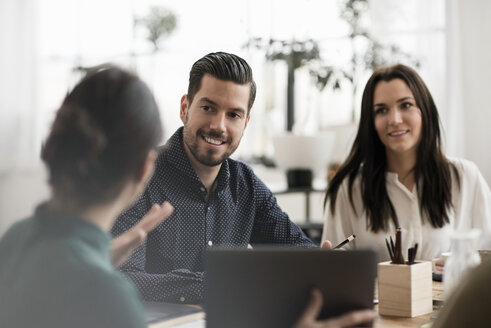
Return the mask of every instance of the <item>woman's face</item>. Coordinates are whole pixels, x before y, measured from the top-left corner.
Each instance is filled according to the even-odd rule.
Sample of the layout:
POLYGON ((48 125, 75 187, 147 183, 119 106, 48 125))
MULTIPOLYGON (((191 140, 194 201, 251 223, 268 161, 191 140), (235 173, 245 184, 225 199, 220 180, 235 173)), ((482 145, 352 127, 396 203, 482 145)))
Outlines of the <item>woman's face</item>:
POLYGON ((374 120, 374 125, 381 142, 385 145, 387 156, 412 155, 416 157, 418 145, 421 137, 422 123, 422 116, 421 111, 417 106, 415 99, 411 91, 407 85, 403 80, 397 78, 389 81, 379 81, 375 87, 373 100, 374 120))

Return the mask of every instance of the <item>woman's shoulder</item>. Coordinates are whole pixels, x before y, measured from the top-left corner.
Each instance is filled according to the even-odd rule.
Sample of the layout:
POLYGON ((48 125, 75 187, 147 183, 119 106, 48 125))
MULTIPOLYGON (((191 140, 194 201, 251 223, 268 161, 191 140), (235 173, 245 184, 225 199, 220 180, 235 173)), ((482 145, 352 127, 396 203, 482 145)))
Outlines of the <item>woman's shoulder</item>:
POLYGON ((469 160, 463 158, 451 157, 447 157, 448 162, 456 168, 460 175, 466 176, 467 175, 473 175, 478 174, 479 170, 476 164, 473 162, 469 160))
POLYGON ((352 181, 349 174, 345 176, 342 180, 339 185, 337 194, 338 194, 337 198, 352 197, 356 203, 361 196, 361 182, 362 178, 361 171, 360 167, 356 172, 352 181))

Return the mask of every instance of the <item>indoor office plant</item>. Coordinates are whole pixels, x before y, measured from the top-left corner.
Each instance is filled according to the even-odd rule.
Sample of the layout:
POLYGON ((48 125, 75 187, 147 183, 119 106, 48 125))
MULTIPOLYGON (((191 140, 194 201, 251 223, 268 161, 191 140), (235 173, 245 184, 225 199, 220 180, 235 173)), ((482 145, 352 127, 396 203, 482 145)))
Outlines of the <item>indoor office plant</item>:
POLYGON ((173 12, 165 8, 157 6, 151 6, 148 14, 142 17, 134 19, 135 26, 142 25, 147 31, 147 40, 151 42, 154 48, 154 52, 160 51, 160 43, 164 37, 170 35, 175 29, 177 25, 177 18, 173 12))
POLYGON ((355 111, 354 100, 361 77, 365 74, 380 66, 396 62, 404 62, 419 68, 419 61, 413 58, 394 44, 383 44, 370 35, 366 17, 369 7, 369 0, 345 0, 340 2, 340 17, 345 21, 349 28, 348 38, 351 49, 351 55, 343 65, 334 65, 322 57, 319 41, 311 39, 303 40, 281 40, 272 38, 268 39, 258 37, 249 39, 244 47, 264 50, 266 61, 284 61, 288 66, 287 100, 287 108, 286 112, 287 120, 286 131, 292 131, 294 123, 295 71, 299 68, 306 66, 317 89, 321 92, 327 87, 334 91, 346 87, 352 87, 352 97, 351 120, 355 121, 355 111))

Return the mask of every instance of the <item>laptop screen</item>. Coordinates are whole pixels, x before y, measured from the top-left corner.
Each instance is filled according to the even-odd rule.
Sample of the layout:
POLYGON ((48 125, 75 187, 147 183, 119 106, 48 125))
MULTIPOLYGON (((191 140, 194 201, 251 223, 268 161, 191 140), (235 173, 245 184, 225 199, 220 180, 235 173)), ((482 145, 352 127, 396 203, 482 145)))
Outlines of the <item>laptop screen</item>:
POLYGON ((258 328, 291 327, 299 318, 307 304, 312 288, 317 287, 323 293, 324 304, 319 319, 340 315, 351 310, 373 308, 374 284, 376 276, 376 253, 370 250, 336 251, 317 249, 285 248, 256 248, 252 250, 244 249, 208 249, 206 259, 205 292, 205 304, 207 327, 217 328, 226 327, 251 327, 258 328))

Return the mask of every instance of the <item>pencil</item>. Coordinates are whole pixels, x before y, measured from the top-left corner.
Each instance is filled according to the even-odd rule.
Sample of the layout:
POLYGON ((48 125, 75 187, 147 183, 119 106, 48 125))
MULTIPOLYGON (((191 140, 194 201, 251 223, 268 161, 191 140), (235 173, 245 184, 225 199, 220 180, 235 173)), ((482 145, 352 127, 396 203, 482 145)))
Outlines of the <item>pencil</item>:
POLYGON ((340 248, 354 239, 355 239, 356 235, 354 234, 353 234, 349 236, 343 241, 339 244, 332 249, 336 249, 340 248))

